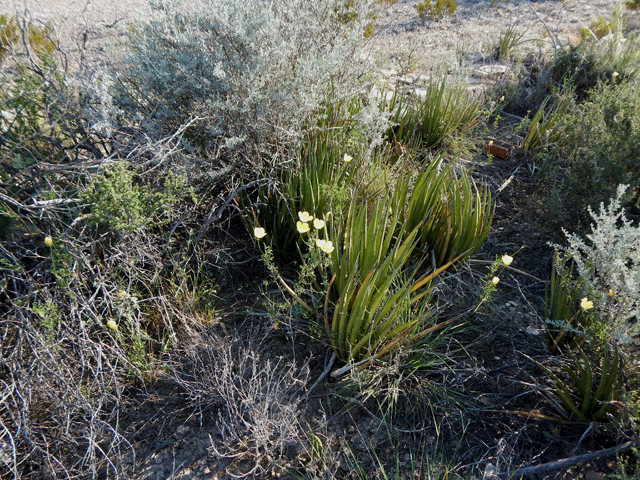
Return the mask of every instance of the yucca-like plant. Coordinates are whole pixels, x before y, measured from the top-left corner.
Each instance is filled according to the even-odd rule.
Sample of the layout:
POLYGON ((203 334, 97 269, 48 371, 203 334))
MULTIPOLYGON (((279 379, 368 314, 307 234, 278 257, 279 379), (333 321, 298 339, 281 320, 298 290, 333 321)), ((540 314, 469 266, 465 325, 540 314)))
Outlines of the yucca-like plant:
POLYGON ((564 367, 566 371, 570 376, 577 390, 577 394, 572 394, 562 380, 550 370, 543 366, 544 369, 554 381, 556 394, 572 414, 583 422, 602 421, 616 409, 619 396, 621 392, 623 379, 621 374, 622 363, 617 346, 614 345, 613 356, 611 360, 609 346, 605 343, 601 367, 600 362, 594 367, 584 351, 580 349, 581 361, 572 356, 572 364, 564 367), (596 368, 600 370, 599 378, 595 373, 596 368))
POLYGON ((583 341, 590 318, 589 314, 583 309, 577 307, 581 291, 574 278, 573 271, 573 265, 567 266, 564 258, 557 254, 554 261, 549 285, 545 288, 545 320, 547 345, 552 354, 556 354, 565 349, 574 348, 583 341))
POLYGON ((522 153, 532 152, 536 157, 539 150, 557 143, 562 137, 563 133, 562 129, 571 100, 567 97, 559 99, 555 104, 548 108, 547 107, 550 97, 548 97, 539 107, 531 121, 523 142, 521 148, 522 153))
POLYGON ((518 32, 514 26, 509 26, 499 38, 495 47, 494 56, 496 60, 508 58, 512 51, 524 36, 526 32, 518 32))
POLYGON ((412 231, 398 237, 395 233, 404 227, 404 204, 407 198, 406 183, 401 185, 386 198, 370 202, 360 202, 354 196, 349 210, 343 221, 334 224, 330 234, 335 249, 331 253, 330 269, 332 276, 332 287, 336 293, 335 308, 331 317, 325 316, 326 328, 330 333, 332 345, 338 357, 344 361, 355 361, 382 357, 401 345, 414 342, 433 330, 434 326, 424 327, 435 319, 429 303, 432 280, 451 264, 446 265, 426 275, 420 272, 420 262, 410 266, 409 260, 416 247, 421 225, 417 225, 412 231))
MULTIPOLYGON (((297 231, 298 212, 307 212, 314 218, 330 220, 331 215, 340 216, 343 209, 347 209, 350 196, 349 187, 357 173, 360 163, 359 159, 354 159, 341 149, 330 132, 324 132, 310 137, 299 151, 300 166, 281 171, 281 176, 272 183, 262 185, 258 192, 258 208, 248 210, 247 226, 251 228, 258 226, 265 229, 268 233, 273 251, 281 262, 300 258, 300 253, 305 251, 306 245, 297 231)), ((249 199, 245 195, 244 203, 249 205, 249 199)))
POLYGON ((466 171, 456 175, 452 166, 443 167, 442 157, 438 157, 420 171, 410 198, 407 203, 407 231, 422 223, 419 240, 421 249, 433 252, 435 263, 438 267, 449 263, 456 259, 460 262, 470 257, 484 242, 492 222, 493 212, 490 193, 486 187, 479 189, 466 171))
POLYGON ((387 133, 387 137, 391 140, 406 144, 414 144, 423 148, 432 149, 440 148, 446 142, 455 141, 455 137, 460 137, 466 134, 476 126, 480 120, 481 104, 479 100, 469 94, 461 87, 451 87, 444 80, 430 82, 425 96, 421 97, 415 96, 407 97, 399 89, 391 99, 388 109, 391 113, 390 120, 396 124, 387 133))

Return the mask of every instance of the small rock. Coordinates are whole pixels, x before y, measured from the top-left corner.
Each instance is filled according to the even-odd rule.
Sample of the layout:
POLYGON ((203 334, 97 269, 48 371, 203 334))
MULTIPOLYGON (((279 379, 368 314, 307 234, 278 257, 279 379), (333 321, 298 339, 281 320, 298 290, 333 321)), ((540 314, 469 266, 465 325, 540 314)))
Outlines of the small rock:
POLYGON ((390 77, 395 76, 399 73, 394 70, 386 69, 380 69, 379 72, 380 73, 386 77, 390 77))
POLYGON ((603 473, 594 471, 588 471, 585 476, 586 480, 604 480, 607 476, 603 473))
POLYGON ((407 85, 412 85, 414 81, 412 77, 410 76, 402 76, 404 77, 399 77, 397 78, 398 82, 403 83, 407 85))
POLYGON ((503 65, 484 65, 475 69, 473 73, 474 76, 482 78, 488 78, 500 76, 505 74, 511 70, 509 66, 503 65))
POLYGON ((187 433, 189 430, 191 428, 185 425, 181 425, 177 427, 176 432, 179 435, 183 435, 187 433))
POLYGON ((532 335, 536 336, 542 333, 542 331, 535 328, 531 326, 527 326, 525 329, 526 332, 532 335))
POLYGON ((386 103, 390 103, 393 98, 395 94, 393 91, 387 91, 385 94, 385 101, 386 103))
POLYGON ((479 63, 483 61, 484 59, 484 57, 482 53, 480 52, 475 52, 477 53, 473 54, 473 63, 479 63))
POLYGON ((491 463, 487 463, 485 469, 485 473, 484 478, 487 479, 497 479, 499 478, 498 473, 499 473, 496 467, 492 464, 491 463))
POLYGON ((414 90, 414 92, 415 94, 422 98, 426 97, 427 95, 427 89, 424 87, 419 87, 414 90))

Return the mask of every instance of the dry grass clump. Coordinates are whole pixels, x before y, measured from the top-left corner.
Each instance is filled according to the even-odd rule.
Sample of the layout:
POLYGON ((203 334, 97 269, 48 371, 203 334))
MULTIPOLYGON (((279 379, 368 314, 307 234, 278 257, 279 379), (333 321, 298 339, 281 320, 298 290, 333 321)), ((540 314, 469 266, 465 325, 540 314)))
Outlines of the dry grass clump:
POLYGON ((176 380, 187 392, 191 401, 197 402, 201 408, 210 408, 211 414, 217 417, 215 434, 211 436, 211 452, 219 458, 231 460, 226 472, 235 477, 260 476, 271 470, 274 466, 292 462, 304 451, 304 430, 299 418, 303 399, 305 395, 309 373, 308 363, 300 366, 285 357, 273 357, 266 345, 253 339, 260 337, 269 338, 269 333, 255 327, 248 330, 246 338, 221 336, 210 331, 201 332, 197 337, 191 337, 186 351, 175 358, 180 364, 174 373, 176 380))

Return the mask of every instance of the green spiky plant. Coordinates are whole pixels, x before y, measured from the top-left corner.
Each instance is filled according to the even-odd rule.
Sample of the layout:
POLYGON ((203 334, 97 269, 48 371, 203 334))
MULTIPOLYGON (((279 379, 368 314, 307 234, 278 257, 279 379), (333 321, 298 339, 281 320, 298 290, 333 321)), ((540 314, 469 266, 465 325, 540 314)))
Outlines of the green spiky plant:
POLYGON ((444 79, 440 81, 431 81, 426 88, 426 93, 424 97, 413 96, 409 97, 405 96, 402 91, 398 90, 391 99, 387 108, 391 115, 390 119, 395 125, 387 133, 388 140, 415 146, 426 149, 438 149, 448 145, 452 146, 457 143, 464 144, 464 136, 479 124, 481 116, 481 102, 458 86, 453 87, 448 85, 444 79))
POLYGON ((493 218, 491 196, 486 187, 478 188, 467 172, 455 173, 453 166, 443 166, 443 157, 437 157, 420 171, 412 190, 407 209, 407 231, 421 224, 420 249, 432 252, 433 263, 438 267, 448 263, 455 259, 459 262, 466 260, 480 247, 487 235, 493 218))
POLYGON ((524 36, 526 32, 519 33, 514 26, 509 26, 505 31, 498 39, 497 43, 494 49, 494 56, 496 60, 499 60, 508 58, 515 47, 524 36))
POLYGON ((568 349, 574 348, 584 340, 585 333, 589 323, 590 315, 582 309, 577 308, 580 292, 580 288, 574 279, 573 270, 573 264, 567 265, 567 260, 557 252, 554 262, 551 275, 550 283, 545 289, 545 320, 547 345, 552 354, 556 354, 568 349))
MULTIPOLYGON (((294 260, 299 260, 307 248, 297 232, 298 212, 307 212, 315 218, 326 218, 328 222, 332 210, 336 210, 335 215, 340 215, 343 208, 347 207, 349 196, 348 187, 356 175, 362 161, 358 158, 345 162, 346 153, 330 132, 311 136, 299 151, 300 167, 282 171, 281 176, 271 183, 265 183, 258 188, 258 207, 249 207, 248 214, 245 219, 248 228, 261 227, 268 232, 272 249, 277 260, 281 263, 288 263, 294 260)), ((249 197, 245 195, 242 202, 248 207, 251 203, 249 197)))
POLYGON ((606 420, 618 407, 617 401, 622 391, 622 361, 617 346, 613 346, 613 357, 611 358, 609 346, 606 342, 602 354, 602 362, 592 363, 583 350, 579 349, 581 359, 571 356, 572 363, 563 367, 571 378, 576 388, 576 394, 570 391, 563 380, 546 367, 542 367, 554 381, 554 389, 557 396, 568 409, 569 413, 584 422, 601 422, 606 420), (599 376, 596 370, 600 371, 599 376))
POLYGON ((412 343, 432 331, 433 324, 425 328, 425 324, 433 322, 434 318, 429 300, 432 280, 452 263, 426 274, 419 269, 420 265, 410 267, 409 260, 416 246, 421 224, 396 241, 395 233, 404 221, 404 203, 407 197, 405 187, 401 185, 390 198, 369 202, 359 202, 354 198, 343 222, 336 222, 329 236, 336 248, 331 252, 330 271, 332 278, 332 285, 337 297, 332 315, 325 314, 325 326, 330 333, 331 341, 338 358, 344 361, 357 361, 383 357, 399 346, 412 343))
POLYGON ((521 153, 532 153, 535 159, 541 151, 559 142, 563 135, 563 126, 566 119, 567 112, 572 100, 568 97, 561 98, 548 107, 551 97, 547 97, 540 106, 531 120, 521 148, 521 153))

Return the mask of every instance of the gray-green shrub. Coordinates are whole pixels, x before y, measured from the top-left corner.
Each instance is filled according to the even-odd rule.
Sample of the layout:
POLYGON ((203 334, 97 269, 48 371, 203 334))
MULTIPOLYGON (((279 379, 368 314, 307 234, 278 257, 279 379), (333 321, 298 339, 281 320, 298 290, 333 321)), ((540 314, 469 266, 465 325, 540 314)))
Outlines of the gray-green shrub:
POLYGON ((605 331, 619 341, 627 341, 640 331, 640 326, 637 321, 640 315, 640 227, 632 224, 621 208, 620 200, 628 186, 622 185, 618 187, 616 195, 607 207, 601 204, 599 213, 594 213, 592 209, 588 209, 593 220, 592 233, 587 235, 585 240, 574 234, 567 234, 569 245, 567 250, 577 267, 577 271, 583 282, 591 291, 590 297, 598 306, 601 318, 606 322, 605 331))
POLYGON ((200 119, 184 134, 190 145, 202 150, 215 145, 230 146, 242 142, 265 149, 284 140, 298 140, 311 114, 317 110, 328 93, 349 82, 349 75, 357 46, 361 44, 373 2, 366 0, 355 2, 326 0, 311 2, 304 0, 233 0, 197 1, 184 8, 175 0, 153 2, 147 16, 134 23, 127 48, 112 67, 116 105, 109 117, 113 123, 117 118, 140 118, 145 129, 153 135, 162 136, 196 117, 200 119))

